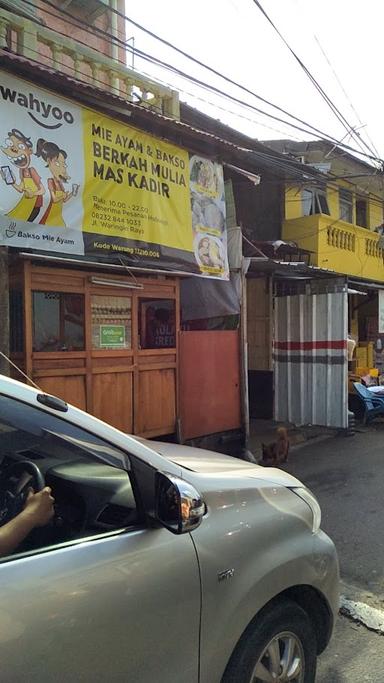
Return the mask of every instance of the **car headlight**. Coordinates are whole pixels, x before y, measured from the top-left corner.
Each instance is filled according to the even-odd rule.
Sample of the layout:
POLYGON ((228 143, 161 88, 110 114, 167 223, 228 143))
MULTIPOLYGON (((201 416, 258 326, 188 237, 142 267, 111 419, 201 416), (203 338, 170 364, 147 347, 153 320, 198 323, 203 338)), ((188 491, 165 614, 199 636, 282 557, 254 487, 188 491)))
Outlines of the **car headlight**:
POLYGON ((319 504, 316 498, 308 488, 302 487, 296 487, 291 489, 294 493, 307 503, 312 513, 312 533, 316 533, 319 529, 321 524, 321 509, 319 504))

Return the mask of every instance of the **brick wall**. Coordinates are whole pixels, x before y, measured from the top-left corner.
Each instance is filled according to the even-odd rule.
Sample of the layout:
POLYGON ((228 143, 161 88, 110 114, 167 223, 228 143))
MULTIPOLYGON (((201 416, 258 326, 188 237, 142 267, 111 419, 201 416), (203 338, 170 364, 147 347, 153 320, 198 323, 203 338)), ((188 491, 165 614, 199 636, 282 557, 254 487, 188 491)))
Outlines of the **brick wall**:
MULTIPOLYGON (((41 0, 35 0, 37 15, 42 18, 48 28, 59 32, 90 47, 107 56, 112 57, 115 55, 112 45, 109 42, 107 37, 103 37, 94 30, 94 26, 108 33, 112 33, 111 24, 112 13, 108 9, 91 24, 87 27, 76 26, 74 21, 60 12, 60 7, 63 3, 57 0, 53 0, 53 4, 57 5, 57 10, 46 4, 41 0)), ((72 2, 65 10, 80 20, 89 23, 89 12, 85 9, 78 7, 76 2, 72 2)), ((125 22, 121 17, 117 17, 117 35, 120 40, 125 40, 125 22)), ((125 5, 124 0, 118 0, 117 5, 117 9, 125 14, 125 5)), ((118 60, 125 64, 125 57, 123 49, 119 48, 118 53, 118 60)))

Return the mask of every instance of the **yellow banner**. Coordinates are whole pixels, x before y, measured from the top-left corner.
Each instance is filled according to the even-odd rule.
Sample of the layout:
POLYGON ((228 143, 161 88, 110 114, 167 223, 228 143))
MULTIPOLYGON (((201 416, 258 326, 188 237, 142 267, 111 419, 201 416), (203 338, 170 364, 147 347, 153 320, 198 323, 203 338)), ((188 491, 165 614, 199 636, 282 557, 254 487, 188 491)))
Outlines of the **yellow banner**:
POLYGON ((58 253, 77 254, 120 262, 124 256, 126 262, 144 267, 186 272, 224 279, 229 278, 224 181, 222 166, 215 161, 201 157, 101 113, 93 111, 30 82, 0 71, 0 244, 22 249, 29 248, 58 253))
POLYGON ((83 201, 84 206, 83 231, 87 232, 156 244, 191 252, 193 251, 193 237, 191 229, 191 215, 189 177, 189 157, 186 151, 95 112, 83 109, 85 170, 83 201))

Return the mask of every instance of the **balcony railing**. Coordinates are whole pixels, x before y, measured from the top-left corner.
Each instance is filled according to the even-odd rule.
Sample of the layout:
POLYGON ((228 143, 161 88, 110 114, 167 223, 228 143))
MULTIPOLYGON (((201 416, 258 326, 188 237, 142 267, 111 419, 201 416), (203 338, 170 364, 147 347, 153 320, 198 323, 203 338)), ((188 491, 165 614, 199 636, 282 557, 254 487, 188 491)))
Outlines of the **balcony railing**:
POLYGON ((0 48, 7 49, 32 60, 43 64, 122 97, 127 100, 179 120, 180 114, 178 93, 144 77, 135 71, 89 47, 75 41, 28 19, 0 8, 0 48))
POLYGON ((356 235, 349 231, 340 229, 340 228, 333 226, 327 227, 327 244, 334 247, 354 252, 356 248, 356 235))
POLYGON ((384 282, 384 250, 382 246, 381 236, 370 230, 338 220, 323 214, 285 220, 283 227, 283 239, 296 242, 299 247, 311 251, 311 264, 333 271, 384 282))

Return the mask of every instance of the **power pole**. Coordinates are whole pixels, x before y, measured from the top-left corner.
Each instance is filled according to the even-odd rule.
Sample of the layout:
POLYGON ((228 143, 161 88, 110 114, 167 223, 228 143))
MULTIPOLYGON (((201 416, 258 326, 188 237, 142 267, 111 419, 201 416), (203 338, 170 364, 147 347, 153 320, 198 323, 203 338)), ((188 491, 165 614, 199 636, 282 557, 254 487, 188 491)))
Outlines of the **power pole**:
MULTIPOLYGON (((0 351, 9 357, 10 320, 9 313, 9 290, 8 267, 8 251, 7 247, 0 247, 0 351)), ((9 363, 0 355, 0 374, 9 375, 9 363)))

